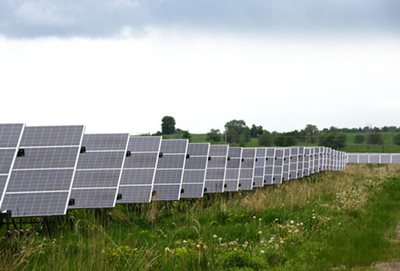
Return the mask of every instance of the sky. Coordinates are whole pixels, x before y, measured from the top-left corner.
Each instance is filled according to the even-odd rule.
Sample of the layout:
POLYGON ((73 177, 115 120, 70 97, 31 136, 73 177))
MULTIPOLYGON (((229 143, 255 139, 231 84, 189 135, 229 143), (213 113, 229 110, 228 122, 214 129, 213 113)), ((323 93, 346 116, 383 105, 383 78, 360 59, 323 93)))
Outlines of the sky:
POLYGON ((248 125, 261 125, 267 130, 287 131, 304 128, 310 122, 320 128, 399 125, 400 98, 400 1, 394 0, 204 0, 72 0, 68 1, 42 0, 0 0, 0 119, 0 123, 23 122, 29 125, 86 124, 86 132, 129 132, 133 134, 153 133, 160 129, 161 118, 166 115, 174 116, 179 128, 195 133, 202 133, 214 128, 223 130, 224 124, 233 119, 244 119, 248 125))

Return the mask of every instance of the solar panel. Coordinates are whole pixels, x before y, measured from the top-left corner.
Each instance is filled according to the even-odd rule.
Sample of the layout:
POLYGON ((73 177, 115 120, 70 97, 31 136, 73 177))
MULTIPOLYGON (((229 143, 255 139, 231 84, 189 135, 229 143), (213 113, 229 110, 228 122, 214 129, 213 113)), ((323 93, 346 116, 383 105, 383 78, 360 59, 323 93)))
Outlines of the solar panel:
POLYGON ((162 137, 158 136, 131 136, 130 135, 127 152, 131 154, 125 158, 118 194, 122 196, 117 199, 117 203, 143 203, 150 202, 153 189, 155 174, 160 152, 162 137))
POLYGON ((358 154, 356 153, 348 153, 347 156, 347 162, 350 163, 357 164, 358 162, 358 154))
POLYGON ((299 147, 298 152, 298 160, 297 169, 298 175, 297 173, 297 178, 303 178, 304 176, 304 154, 305 150, 304 147, 299 147))
POLYGON ((332 168, 332 156, 331 158, 332 151, 331 153, 332 149, 328 147, 327 146, 326 151, 325 164, 326 170, 331 170, 332 168))
POLYGON ((154 182, 152 201, 164 201, 179 200, 181 193, 185 193, 182 189, 183 171, 185 166, 188 143, 188 139, 162 139, 160 152, 160 156, 158 160, 154 182))
POLYGON ((290 159, 289 176, 289 180, 292 180, 297 178, 297 174, 298 160, 299 147, 291 147, 291 151, 289 161, 290 159))
POLYGON ((380 154, 370 154, 370 158, 368 159, 370 159, 369 163, 372 164, 380 164, 380 154))
POLYGON ((391 164, 391 154, 381 154, 381 159, 380 157, 381 161, 381 164, 391 164))
POLYGON ((364 154, 359 154, 359 164, 368 164, 369 162, 369 154, 362 153, 364 154))
POLYGON ((310 149, 309 147, 305 147, 304 150, 304 155, 303 176, 309 176, 310 174, 310 149))
POLYGON ((283 169, 282 177, 282 181, 287 181, 289 180, 290 170, 290 158, 291 154, 290 152, 291 148, 284 148, 283 169))
POLYGON ((325 147, 321 147, 320 151, 319 160, 319 169, 320 173, 321 171, 325 171, 325 157, 326 149, 325 147))
POLYGON ((264 185, 270 185, 274 183, 274 174, 275 156, 275 148, 266 148, 265 168, 265 174, 264 181, 264 185))
POLYGON ((239 190, 252 190, 253 188, 254 183, 253 176, 254 178, 255 161, 256 149, 254 148, 243 148, 242 155, 239 180, 239 190))
POLYGON ((118 189, 121 177, 122 169, 127 152, 129 134, 85 134, 83 138, 82 145, 86 150, 79 155, 78 163, 72 187, 70 199, 74 200, 75 204, 70 206, 69 209, 88 208, 105 208, 114 207, 116 202, 118 189))
POLYGON ((392 164, 400 164, 400 154, 392 154, 392 164))
POLYGON ((204 190, 206 169, 208 162, 210 143, 189 143, 188 148, 183 178, 183 182, 182 186, 184 193, 181 194, 181 198, 199 198, 203 197, 204 190))
POLYGON ((37 216, 64 215, 66 212, 72 184, 78 159, 84 128, 84 126, 44 126, 42 127, 26 127, 22 136, 19 148, 20 155, 16 158, 1 208, 3 210, 10 210, 13 217, 37 216))
POLYGON ((253 181, 254 179, 253 187, 263 187, 264 185, 265 165, 266 152, 266 148, 256 148, 255 166, 254 171, 254 176, 253 181))
POLYGON ((312 148, 311 146, 310 151, 310 167, 309 171, 310 175, 314 174, 315 158, 314 159, 315 152, 315 148, 312 148))
POLYGON ((233 192, 238 191, 239 185, 239 174, 241 166, 242 147, 229 147, 227 164, 226 165, 225 184, 224 188, 224 192, 233 192))
POLYGON ((314 173, 319 173, 320 169, 320 155, 321 147, 315 147, 314 150, 314 173))
POLYGON ((19 144, 22 134, 24 128, 24 124, 0 124, 0 208, 4 196, 6 184, 8 182, 12 167, 16 157, 19 144))
POLYGON ((229 145, 211 145, 209 153, 209 159, 206 172, 205 191, 207 193, 222 193, 224 190, 224 182, 225 178, 226 166, 228 155, 228 151, 229 145))
POLYGON ((276 148, 275 151, 273 178, 273 184, 281 184, 283 179, 283 175, 284 159, 284 148, 276 148))

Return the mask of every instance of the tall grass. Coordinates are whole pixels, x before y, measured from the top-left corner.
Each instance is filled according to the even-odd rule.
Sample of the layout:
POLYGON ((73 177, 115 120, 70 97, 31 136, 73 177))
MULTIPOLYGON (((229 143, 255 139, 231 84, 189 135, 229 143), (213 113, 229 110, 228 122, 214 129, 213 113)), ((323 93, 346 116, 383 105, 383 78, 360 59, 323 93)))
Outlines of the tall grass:
POLYGON ((0 269, 7 270, 217 270, 325 270, 337 267, 371 266, 375 261, 384 261, 399 256, 399 242, 391 242, 392 234, 400 217, 400 196, 400 166, 349 166, 345 172, 328 172, 276 186, 269 186, 255 191, 226 194, 207 195, 202 199, 134 205, 120 205, 110 211, 113 215, 106 226, 102 217, 89 210, 75 211, 71 213, 77 220, 72 230, 65 224, 61 223, 55 227, 50 238, 38 228, 23 235, 18 234, 0 239, 0 269))

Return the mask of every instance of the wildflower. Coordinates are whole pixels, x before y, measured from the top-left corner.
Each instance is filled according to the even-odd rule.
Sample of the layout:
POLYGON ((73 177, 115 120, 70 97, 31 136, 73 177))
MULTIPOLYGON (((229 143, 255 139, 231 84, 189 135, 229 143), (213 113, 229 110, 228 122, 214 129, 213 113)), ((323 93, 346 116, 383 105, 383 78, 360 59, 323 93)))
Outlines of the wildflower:
POLYGON ((266 252, 263 250, 261 250, 260 253, 263 254, 266 252))
POLYGON ((222 240, 221 236, 219 239, 218 237, 218 241, 221 242, 222 240))
POLYGON ((300 225, 303 226, 303 222, 300 222, 300 225))
POLYGON ((292 231, 293 230, 289 229, 288 232, 291 233, 292 231))
POLYGON ((196 247, 198 250, 200 248, 200 244, 197 244, 196 247))
POLYGON ((292 220, 290 220, 290 224, 294 224, 294 221, 292 220))
POLYGON ((280 243, 283 244, 284 242, 284 240, 280 240, 280 243))
POLYGON ((260 243, 263 244, 264 244, 264 240, 261 240, 260 243))
POLYGON ((188 242, 185 240, 183 240, 183 243, 186 244, 188 242))
POLYGON ((262 218, 259 218, 259 221, 262 221, 262 218))
POLYGON ((165 252, 170 252, 170 248, 169 247, 165 247, 165 252))
POLYGON ((258 234, 261 235, 262 233, 262 231, 258 231, 258 234))
POLYGON ((256 216, 253 216, 253 219, 256 219, 256 216))
POLYGON ((213 236, 214 239, 218 237, 215 233, 213 236))

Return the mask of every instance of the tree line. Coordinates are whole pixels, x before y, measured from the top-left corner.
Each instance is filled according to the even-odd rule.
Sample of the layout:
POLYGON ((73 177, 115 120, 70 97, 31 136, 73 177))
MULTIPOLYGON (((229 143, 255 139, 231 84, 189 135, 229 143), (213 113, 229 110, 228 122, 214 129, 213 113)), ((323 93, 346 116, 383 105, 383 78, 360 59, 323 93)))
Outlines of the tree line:
MULTIPOLYGON (((317 126, 309 123, 304 129, 287 132, 271 132, 265 129, 260 125, 252 124, 250 128, 244 120, 231 120, 225 124, 223 132, 218 129, 212 129, 206 134, 207 140, 212 143, 228 143, 232 145, 245 146, 252 140, 256 140, 258 146, 262 146, 266 147, 275 146, 285 147, 299 145, 318 145, 325 146, 337 149, 343 149, 348 144, 346 133, 356 133, 353 144, 384 145, 384 138, 382 132, 399 132, 399 133, 393 137, 393 144, 400 146, 400 129, 394 126, 379 128, 375 127, 353 128, 340 128, 332 127, 319 130, 317 126)), ((161 121, 161 130, 153 135, 166 135, 170 137, 191 139, 191 135, 189 131, 176 128, 176 123, 174 118, 170 116, 164 116, 161 121)))

